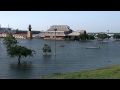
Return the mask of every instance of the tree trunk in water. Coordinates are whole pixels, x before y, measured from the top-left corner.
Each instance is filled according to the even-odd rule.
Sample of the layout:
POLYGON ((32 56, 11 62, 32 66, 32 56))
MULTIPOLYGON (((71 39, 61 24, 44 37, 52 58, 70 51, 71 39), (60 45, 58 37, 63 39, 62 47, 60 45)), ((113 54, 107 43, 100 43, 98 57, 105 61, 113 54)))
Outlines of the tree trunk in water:
POLYGON ((20 66, 20 60, 21 56, 19 56, 18 59, 18 63, 20 66))

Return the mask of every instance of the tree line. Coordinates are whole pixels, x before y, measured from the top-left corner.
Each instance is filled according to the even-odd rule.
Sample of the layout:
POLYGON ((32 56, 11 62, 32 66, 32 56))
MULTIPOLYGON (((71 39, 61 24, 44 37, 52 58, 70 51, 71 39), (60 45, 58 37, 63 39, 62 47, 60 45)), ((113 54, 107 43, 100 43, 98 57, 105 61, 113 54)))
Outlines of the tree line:
MULTIPOLYGON (((27 33, 27 30, 22 30, 16 29, 16 34, 22 34, 20 33, 25 34, 27 33)), ((41 31, 32 30, 32 32, 31 30, 32 34, 39 34, 40 32, 41 31)))
MULTIPOLYGON (((9 32, 3 40, 3 42, 6 46, 6 48, 8 56, 13 57, 11 58, 17 57, 18 59, 18 63, 19 65, 22 57, 32 56, 32 58, 35 53, 35 51, 24 46, 18 45, 19 42, 17 41, 15 37, 12 37, 14 36, 10 33, 9 32)), ((50 46, 46 44, 45 43, 42 49, 43 51, 47 56, 47 53, 52 51, 50 46)))

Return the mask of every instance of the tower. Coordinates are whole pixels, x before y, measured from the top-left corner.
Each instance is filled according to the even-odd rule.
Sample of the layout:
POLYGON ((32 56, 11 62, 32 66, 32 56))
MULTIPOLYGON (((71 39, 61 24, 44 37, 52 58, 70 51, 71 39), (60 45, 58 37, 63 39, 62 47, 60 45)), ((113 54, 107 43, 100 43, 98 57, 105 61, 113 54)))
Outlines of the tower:
POLYGON ((31 30, 32 28, 30 24, 29 25, 27 33, 27 39, 32 39, 32 34, 31 30))

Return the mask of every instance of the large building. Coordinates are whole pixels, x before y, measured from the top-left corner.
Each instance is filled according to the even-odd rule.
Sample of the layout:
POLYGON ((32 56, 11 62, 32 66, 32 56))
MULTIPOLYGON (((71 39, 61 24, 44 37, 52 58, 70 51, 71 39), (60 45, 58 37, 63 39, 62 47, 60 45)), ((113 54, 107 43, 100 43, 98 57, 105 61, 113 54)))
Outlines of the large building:
POLYGON ((66 36, 67 38, 68 36, 68 34, 72 33, 73 30, 71 29, 70 28, 68 25, 53 25, 46 31, 41 31, 40 36, 40 37, 48 40, 52 40, 53 39, 54 41, 56 35, 56 40, 64 40, 66 36))

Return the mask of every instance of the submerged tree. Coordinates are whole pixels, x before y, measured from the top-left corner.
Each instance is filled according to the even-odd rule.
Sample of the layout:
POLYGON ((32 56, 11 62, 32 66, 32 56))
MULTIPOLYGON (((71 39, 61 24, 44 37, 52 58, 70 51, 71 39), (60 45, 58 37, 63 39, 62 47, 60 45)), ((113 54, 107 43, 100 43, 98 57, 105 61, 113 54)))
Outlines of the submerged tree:
POLYGON ((20 64, 21 57, 33 56, 33 52, 35 52, 35 51, 27 48, 23 46, 20 46, 16 45, 18 42, 15 37, 12 37, 14 36, 10 33, 8 34, 7 34, 3 41, 3 43, 7 45, 7 52, 10 57, 18 57, 18 64, 20 64))
POLYGON ((97 36, 98 38, 102 40, 102 43, 104 39, 107 38, 107 34, 103 33, 99 33, 97 36))
POLYGON ((95 39, 94 35, 88 35, 88 39, 91 40, 91 39, 94 40, 95 39))
POLYGON ((81 34, 77 37, 82 41, 86 41, 87 38, 88 40, 88 35, 86 34, 81 34))
POLYGON ((45 54, 46 52, 46 56, 48 52, 52 52, 51 47, 46 44, 44 44, 44 47, 42 49, 45 54))
POLYGON ((113 38, 116 39, 116 42, 119 38, 120 40, 120 34, 115 34, 114 33, 113 38))
POLYGON ((7 49, 7 52, 10 57, 17 57, 18 59, 18 64, 20 64, 21 57, 33 56, 33 52, 35 52, 35 51, 27 48, 23 46, 14 45, 16 46, 12 46, 7 49))

